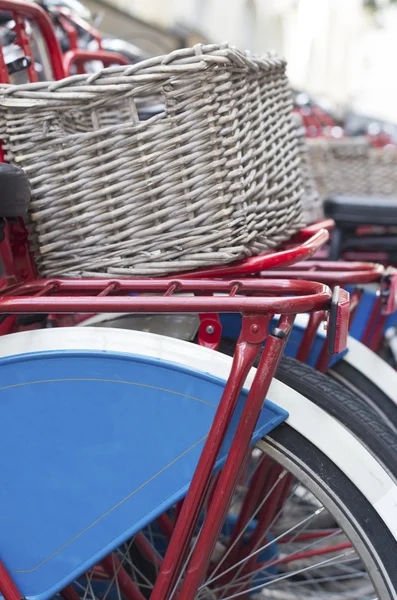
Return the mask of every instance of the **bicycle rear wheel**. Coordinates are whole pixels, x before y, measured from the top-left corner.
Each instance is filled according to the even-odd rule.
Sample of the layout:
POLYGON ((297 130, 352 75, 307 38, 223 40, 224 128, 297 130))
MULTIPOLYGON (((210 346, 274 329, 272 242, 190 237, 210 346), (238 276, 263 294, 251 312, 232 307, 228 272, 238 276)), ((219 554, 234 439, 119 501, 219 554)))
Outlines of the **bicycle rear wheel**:
MULTIPOLYGON (((289 414, 287 425, 279 425, 253 450, 250 461, 238 485, 200 590, 187 596, 184 590, 173 593, 173 598, 224 599, 262 592, 270 598, 393 599, 397 597, 397 574, 395 569, 397 485, 390 475, 396 439, 391 438, 381 461, 372 454, 373 441, 378 435, 378 421, 363 422, 366 445, 358 439, 345 421, 343 411, 335 418, 319 401, 319 387, 310 380, 304 394, 274 379, 267 399, 289 414), (251 510, 245 510, 238 555, 229 566, 231 552, 226 555, 248 496, 251 510), (265 452, 269 468, 263 475, 260 486, 253 485, 265 452), (259 541, 259 553, 251 555, 259 541), (259 490, 257 499, 249 495, 259 490), (243 563, 244 571, 236 574, 243 563)), ((24 367, 15 366, 15 380, 3 384, 4 398, 25 401, 16 423, 20 432, 23 415, 27 432, 33 417, 41 427, 41 438, 49 429, 42 424, 44 413, 61 409, 76 429, 77 437, 71 429, 60 445, 59 435, 65 428, 51 433, 51 464, 58 452, 69 469, 70 452, 67 450, 73 432, 75 445, 80 444, 84 453, 87 446, 87 438, 102 460, 85 472, 91 478, 83 496, 64 482, 60 498, 72 492, 75 516, 80 518, 80 510, 90 510, 98 494, 93 494, 94 485, 103 495, 118 484, 130 488, 130 479, 144 466, 146 454, 132 446, 136 442, 126 422, 126 410, 132 400, 140 405, 149 403, 146 381, 142 379, 145 369, 157 409, 150 414, 158 419, 160 441, 152 438, 151 447, 158 443, 156 452, 162 455, 167 448, 166 439, 176 439, 184 432, 169 421, 165 432, 163 412, 165 405, 164 388, 158 397, 152 378, 161 366, 162 389, 166 380, 189 376, 189 403, 173 405, 182 416, 190 405, 195 379, 211 378, 217 387, 229 377, 230 357, 168 337, 106 329, 73 328, 12 335, 0 349, 4 363, 4 375, 11 377, 10 363, 24 367), (99 405, 97 399, 82 393, 91 386, 95 376, 98 393, 111 384, 104 368, 107 363, 113 382, 125 390, 119 409, 111 415, 112 428, 109 430, 109 411, 119 400, 117 393, 105 396, 99 405), (108 459, 109 432, 112 436, 112 448, 122 441, 123 448, 117 450, 124 461, 129 449, 131 469, 108 459), (66 382, 74 393, 62 397, 51 392, 66 382), (47 388, 45 405, 39 414, 34 408, 47 388), (95 432, 90 427, 94 413, 98 418, 95 432), (44 376, 47 370, 52 379, 40 375, 38 365, 44 376), (109 463, 105 481, 103 469, 109 463), (73 411, 62 405, 68 401, 73 411), (24 411, 32 410, 28 420, 24 411), (124 428, 124 436, 115 435, 124 428)), ((123 520, 128 516, 128 535, 116 537, 103 518, 99 525, 106 543, 90 557, 87 555, 68 582, 66 573, 62 582, 64 600, 72 600, 72 596, 140 600, 150 594, 172 531, 172 520, 175 518, 174 500, 159 498, 167 522, 171 523, 171 532, 159 531, 158 511, 143 526, 129 529, 131 513, 123 512, 123 520), (157 560, 155 564, 145 555, 145 571, 141 554, 145 554, 145 542, 139 546, 139 536, 156 552, 157 560), (98 578, 103 577, 107 586, 105 590, 99 588, 98 578), (128 550, 126 540, 135 533, 134 541, 128 550)), ((201 388, 205 402, 195 403, 191 421, 184 420, 184 427, 195 428, 199 413, 208 410, 208 386, 201 388)), ((37 553, 37 538, 24 532, 21 543, 37 553)), ((26 597, 45 600, 50 596, 26 590, 26 597)), ((180 581, 184 585, 194 565, 187 564, 180 581)), ((336 412, 339 398, 331 394, 327 401, 336 412)), ((21 545, 14 544, 16 565, 19 566, 21 545)), ((58 504, 55 502, 52 516, 56 525, 58 504)), ((48 523, 47 503, 41 512, 48 523)), ((82 463, 78 455, 71 472, 82 463)), ((247 389, 253 380, 252 372, 246 382, 247 389)), ((139 505, 139 511, 146 509, 147 501, 139 505)), ((3 520, 3 530, 13 525, 3 520)), ((199 536, 203 513, 195 537, 199 536)), ((37 445, 35 436, 32 440, 33 451, 37 445)), ((153 427, 144 434, 153 436, 153 427)), ((26 575, 21 571, 17 575, 22 580, 26 575)), ((49 567, 53 556, 43 566, 49 567)), ((29 507, 32 504, 32 493, 29 495, 29 507)))
MULTIPOLYGON (((320 600, 390 600, 396 598, 397 580, 394 567, 397 548, 395 536, 382 519, 370 501, 333 461, 305 436, 286 423, 280 426, 255 446, 245 473, 245 479, 240 481, 217 543, 206 578, 194 597, 201 600, 231 600, 235 598, 270 598, 274 600, 299 600, 306 598, 320 600), (253 499, 252 494, 259 486, 262 492, 253 499)), ((138 551, 133 557, 127 551, 136 540, 132 540, 115 554, 143 597, 150 598, 168 539, 156 522, 142 533, 157 559, 154 563, 138 551), (147 564, 145 572, 141 563, 147 564)), ((107 587, 100 588, 92 571, 80 580, 80 596, 92 600, 110 595, 115 600, 132 600, 139 596, 133 596, 113 578, 107 580, 107 587)), ((350 446, 348 434, 342 442, 342 446, 350 446)), ((186 598, 176 591, 170 598, 186 598)), ((171 522, 175 515, 173 510, 167 515, 171 522)))

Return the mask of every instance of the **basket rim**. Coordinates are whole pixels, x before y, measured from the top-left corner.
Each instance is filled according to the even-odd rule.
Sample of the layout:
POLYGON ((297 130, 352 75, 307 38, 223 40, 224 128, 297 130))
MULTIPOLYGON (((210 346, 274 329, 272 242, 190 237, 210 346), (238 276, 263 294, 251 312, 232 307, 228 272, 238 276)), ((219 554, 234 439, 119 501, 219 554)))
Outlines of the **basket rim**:
POLYGON ((25 106, 22 99, 43 100, 55 99, 60 101, 65 100, 82 99, 83 94, 86 99, 102 93, 108 93, 117 88, 117 92, 126 93, 139 84, 162 82, 173 76, 195 73, 219 66, 258 73, 259 71, 270 72, 286 66, 286 60, 275 52, 268 52, 260 56, 254 55, 247 51, 243 52, 226 42, 221 44, 197 44, 193 47, 175 50, 168 54, 151 57, 133 65, 121 65, 104 68, 93 74, 73 75, 57 81, 49 81, 20 84, 0 84, 0 106, 10 106, 9 97, 15 98, 21 101, 14 106, 25 106))

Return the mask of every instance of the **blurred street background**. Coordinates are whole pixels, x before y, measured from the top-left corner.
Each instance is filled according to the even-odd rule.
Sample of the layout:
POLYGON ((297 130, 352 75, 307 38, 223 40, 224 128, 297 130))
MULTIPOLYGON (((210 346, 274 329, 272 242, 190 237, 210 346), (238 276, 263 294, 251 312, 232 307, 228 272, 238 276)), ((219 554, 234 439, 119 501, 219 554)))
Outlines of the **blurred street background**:
POLYGON ((305 91, 323 101, 333 103, 342 110, 350 109, 380 119, 397 123, 397 85, 395 81, 395 65, 397 54, 397 0, 100 0, 88 0, 84 3, 94 12, 104 14, 100 29, 128 40, 150 53, 164 53, 177 47, 184 41, 190 44, 199 41, 229 41, 241 48, 261 52, 271 49, 276 50, 287 58, 289 79, 296 89, 305 91))

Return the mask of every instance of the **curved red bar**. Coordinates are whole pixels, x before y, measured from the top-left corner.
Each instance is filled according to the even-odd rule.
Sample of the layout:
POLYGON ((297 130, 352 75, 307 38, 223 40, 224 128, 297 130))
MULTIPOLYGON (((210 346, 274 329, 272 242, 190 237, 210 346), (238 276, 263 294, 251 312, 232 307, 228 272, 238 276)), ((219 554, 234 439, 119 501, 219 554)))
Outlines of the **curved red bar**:
POLYGON ((61 50, 52 24, 46 12, 37 4, 33 2, 27 2, 20 0, 0 0, 0 10, 8 11, 19 15, 25 17, 32 19, 39 28, 47 45, 48 53, 55 79, 62 79, 65 75, 62 60, 61 50))
POLYGON ((331 270, 327 272, 322 270, 317 271, 301 268, 302 269, 297 269, 274 271, 271 272, 272 277, 279 278, 281 279, 287 277, 295 279, 306 279, 311 275, 316 281, 330 286, 337 285, 361 285, 378 282, 381 280, 383 273, 376 270, 350 271, 335 271, 331 270))
POLYGON ((333 271, 347 271, 352 272, 363 271, 380 274, 379 275, 383 274, 385 269, 383 265, 377 263, 365 262, 349 262, 341 260, 339 261, 313 260, 308 260, 301 264, 295 264, 288 267, 286 271, 298 270, 313 271, 317 272, 326 271, 326 272, 333 271))
POLYGON ((104 50, 97 50, 93 51, 77 49, 66 51, 63 57, 63 65, 66 76, 71 75, 71 68, 73 64, 81 64, 88 61, 97 60, 102 62, 106 66, 113 64, 126 65, 130 64, 126 57, 118 53, 104 50))
POLYGON ((382 265, 374 263, 355 262, 351 263, 340 261, 305 261, 305 262, 290 266, 285 269, 271 271, 271 276, 277 278, 289 278, 306 279, 311 276, 317 281, 329 285, 367 284, 380 281, 385 273, 385 269, 382 265))
POLYGON ((298 241, 304 239, 306 239, 321 229, 325 229, 330 232, 335 226, 335 221, 332 219, 325 219, 312 224, 305 227, 296 234, 293 238, 294 241, 298 241))

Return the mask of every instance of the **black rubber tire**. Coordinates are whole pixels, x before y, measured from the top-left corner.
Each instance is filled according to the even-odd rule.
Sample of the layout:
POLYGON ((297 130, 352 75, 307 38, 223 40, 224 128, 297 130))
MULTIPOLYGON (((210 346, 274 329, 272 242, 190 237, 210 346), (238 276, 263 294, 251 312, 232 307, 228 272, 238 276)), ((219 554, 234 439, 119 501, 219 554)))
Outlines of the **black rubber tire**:
POLYGON ((386 394, 361 372, 356 369, 350 364, 342 359, 331 368, 328 372, 330 376, 355 393, 363 397, 378 415, 397 434, 397 406, 386 394))
POLYGON ((378 458, 389 472, 397 479, 397 437, 393 431, 369 404, 366 400, 327 376, 302 363, 285 356, 281 361, 276 378, 316 402, 316 404, 343 424, 378 458))
POLYGON ((25 216, 29 207, 31 192, 29 179, 26 173, 21 169, 13 165, 5 163, 0 163, 0 218, 12 218, 25 216))

